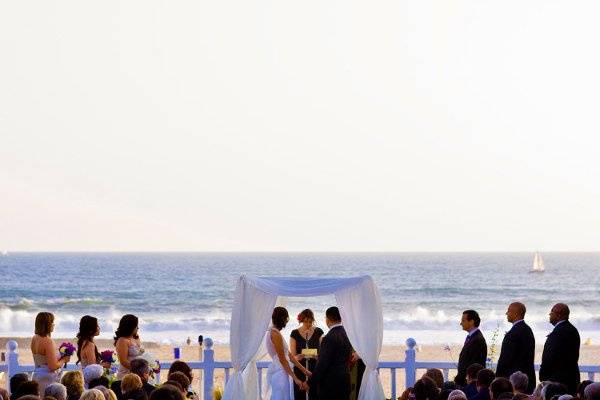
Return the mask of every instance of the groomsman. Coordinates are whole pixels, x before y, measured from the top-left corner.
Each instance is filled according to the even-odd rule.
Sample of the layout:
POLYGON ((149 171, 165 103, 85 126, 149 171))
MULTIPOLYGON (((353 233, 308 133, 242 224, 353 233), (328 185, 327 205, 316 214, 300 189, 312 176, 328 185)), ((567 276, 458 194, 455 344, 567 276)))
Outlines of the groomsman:
POLYGON ((303 386, 303 390, 307 390, 316 384, 318 389, 318 394, 320 399, 334 400, 348 400, 350 393, 350 376, 349 363, 352 353, 352 347, 342 324, 340 313, 338 307, 331 307, 326 310, 326 323, 329 329, 328 333, 322 338, 317 363, 312 375, 303 386))
POLYGON ((549 314, 549 321, 554 327, 553 331, 548 335, 543 349, 542 360, 539 373, 540 381, 552 381, 564 384, 568 389, 568 393, 574 395, 580 382, 580 373, 578 365, 580 342, 580 336, 577 329, 568 321, 570 312, 569 308, 566 304, 556 303, 552 308, 549 314))
POLYGON ((534 366, 535 344, 535 339, 531 328, 525 323, 524 318, 526 311, 525 305, 519 302, 514 302, 509 305, 506 314, 508 322, 512 323, 512 328, 505 334, 502 345, 495 376, 509 378, 513 372, 520 371, 526 374, 528 378, 527 393, 531 394, 535 388, 536 384, 536 378, 534 366))
POLYGON ((477 312, 473 310, 467 310, 462 313, 460 325, 468 334, 460 354, 457 367, 458 373, 455 379, 456 384, 462 386, 466 386, 466 371, 469 366, 476 363, 482 365, 486 365, 487 353, 487 345, 484 337, 479 328, 481 320, 477 312))

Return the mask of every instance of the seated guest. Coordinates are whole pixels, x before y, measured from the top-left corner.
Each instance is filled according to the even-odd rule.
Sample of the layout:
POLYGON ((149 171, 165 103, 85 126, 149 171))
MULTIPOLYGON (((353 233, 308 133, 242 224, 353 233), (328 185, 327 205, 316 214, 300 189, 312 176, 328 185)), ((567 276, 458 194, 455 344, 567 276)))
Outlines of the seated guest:
POLYGON ((184 400, 184 398, 180 391, 176 387, 167 384, 163 384, 163 385, 153 391, 151 395, 149 400, 184 400))
POLYGON ((45 397, 49 396, 53 397, 57 400, 67 400, 67 390, 65 386, 63 384, 59 383, 52 383, 46 387, 44 395, 45 395, 45 397))
POLYGON ((101 391, 103 395, 105 400, 117 400, 116 397, 116 396, 113 391, 104 386, 101 385, 94 388, 101 391))
POLYGON ((495 378, 495 374, 492 370, 484 368, 477 373, 477 389, 478 391, 476 395, 468 400, 490 400, 490 394, 489 387, 495 378))
POLYGON ((80 400, 105 400, 103 393, 100 390, 96 389, 89 389, 84 391, 84 392, 81 396, 80 400))
POLYGON ((477 376, 478 372, 485 368, 481 364, 475 363, 469 366, 466 371, 466 375, 467 385, 463 389, 464 392, 468 399, 469 399, 476 395, 478 391, 477 390, 477 376))
MULTIPOLYGON (((16 394, 20 385, 25 382, 29 381, 29 377, 28 374, 24 373, 17 373, 10 378, 9 385, 10 391, 11 393, 10 400, 16 400, 15 394, 16 394)), ((4 399, 7 400, 9 399, 4 399)))
POLYGON ((512 400, 532 400, 532 398, 531 396, 524 393, 519 393, 515 392, 512 398, 512 400))
POLYGON ((169 369, 168 376, 175 372, 180 372, 184 373, 190 382, 190 386, 188 389, 186 397, 191 399, 199 397, 192 389, 191 386, 193 382, 193 371, 186 362, 179 360, 175 360, 169 369))
POLYGON ((553 396, 557 395, 561 396, 560 395, 568 393, 568 389, 567 388, 564 384, 556 382, 549 382, 542 390, 542 392, 541 392, 543 400, 551 400, 553 396))
POLYGON ((79 400, 84 391, 84 385, 83 376, 81 371, 69 371, 64 374, 60 382, 66 387, 67 391, 67 400, 79 400))
POLYGON ((188 394, 188 389, 190 385, 190 381, 186 375, 184 373, 180 372, 174 372, 170 374, 169 373, 168 380, 170 381, 174 381, 178 382, 181 386, 183 390, 182 393, 186 398, 188 394))
POLYGON ((84 383, 84 387, 89 389, 89 383, 93 380, 102 377, 104 373, 104 369, 101 365, 97 364, 91 364, 86 366, 83 370, 84 383))
POLYGON ((574 398, 575 397, 569 394, 564 394, 562 395, 556 395, 552 397, 555 398, 558 400, 573 400, 574 398))
POLYGON ((99 387, 103 387, 108 389, 109 384, 109 380, 106 376, 102 376, 91 380, 88 384, 88 388, 90 389, 99 387))
POLYGON ((513 387, 510 381, 503 377, 499 377, 494 379, 490 385, 489 389, 490 395, 491 400, 499 400, 500 395, 506 393, 510 394, 509 398, 512 399, 513 395, 513 387))
POLYGON ((137 399, 145 397, 147 398, 147 394, 143 389, 143 384, 141 378, 137 374, 129 373, 124 376, 121 382, 121 386, 122 396, 125 399, 137 399))
POLYGON ((15 393, 15 398, 18 399, 24 396, 29 395, 39 396, 39 389, 40 391, 39 385, 37 381, 26 381, 28 382, 24 382, 19 385, 17 390, 15 393))
POLYGON ((169 385, 175 388, 181 392, 183 397, 184 388, 183 390, 183 388, 179 382, 171 380, 167 380, 163 385, 169 385))
POLYGON ((514 394, 519 393, 527 394, 528 387, 529 383, 529 379, 527 375, 520 371, 517 371, 510 375, 509 380, 513 387, 514 394))
POLYGON ((439 390, 437 386, 433 380, 428 377, 424 376, 416 382, 413 389, 413 393, 416 400, 437 400, 439 395, 439 390))
POLYGON ((433 380, 438 388, 439 389, 441 390, 444 384, 444 379, 442 371, 438 369, 432 368, 426 370, 425 374, 422 376, 426 376, 433 380))
MULTIPOLYGON (((130 372, 139 376, 142 382, 143 388, 148 397, 156 387, 148 382, 150 375, 150 370, 148 362, 144 359, 140 358, 136 358, 130 361, 130 372)), ((112 383, 111 388, 115 393, 119 400, 123 400, 122 396, 121 387, 121 380, 112 383)))
POLYGON ((43 400, 58 400, 52 396, 45 396, 44 395, 43 400))
POLYGON ((592 383, 594 382, 590 380, 583 380, 579 385, 577 389, 577 396, 578 400, 584 400, 584 391, 586 387, 592 383))
POLYGON ((533 392, 531 397, 532 399, 533 400, 543 400, 542 391, 544 387, 550 383, 549 381, 541 381, 536 387, 533 392))
POLYGON ((466 394, 463 391, 459 390, 454 390, 449 394, 448 399, 449 400, 467 400, 466 394))
POLYGON ((595 382, 597 383, 592 383, 586 386, 584 390, 584 400, 600 400, 600 382, 595 382))
POLYGON ((27 394, 29 395, 25 395, 18 398, 18 400, 40 400, 40 397, 37 395, 27 394))
POLYGON ((10 396, 7 390, 3 388, 0 388, 0 398, 3 400, 9 400, 10 398, 10 396))
POLYGON ((412 391, 413 391, 413 387, 408 387, 410 388, 405 389, 402 393, 398 398, 397 400, 409 400, 410 397, 414 397, 412 391))

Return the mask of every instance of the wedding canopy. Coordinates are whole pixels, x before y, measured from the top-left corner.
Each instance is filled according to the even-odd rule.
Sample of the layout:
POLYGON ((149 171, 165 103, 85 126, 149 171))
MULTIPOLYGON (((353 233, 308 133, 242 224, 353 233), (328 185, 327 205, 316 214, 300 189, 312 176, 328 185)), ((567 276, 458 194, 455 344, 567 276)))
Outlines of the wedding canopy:
POLYGON ((334 294, 336 299, 347 335, 354 349, 362 359, 366 366, 360 389, 359 400, 384 400, 384 394, 377 368, 383 337, 383 320, 381 302, 378 290, 370 276, 348 278, 254 277, 242 275, 238 280, 231 320, 230 339, 231 354, 234 371, 226 386, 223 400, 258 400, 258 380, 256 364, 259 349, 270 323, 272 311, 279 296, 307 297, 334 294))

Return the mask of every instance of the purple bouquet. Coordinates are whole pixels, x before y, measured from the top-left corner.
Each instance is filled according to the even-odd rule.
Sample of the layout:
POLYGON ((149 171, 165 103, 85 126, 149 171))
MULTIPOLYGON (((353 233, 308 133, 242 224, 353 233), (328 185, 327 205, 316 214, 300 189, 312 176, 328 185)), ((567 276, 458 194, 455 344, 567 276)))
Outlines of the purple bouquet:
POLYGON ((105 350, 100 353, 100 355, 102 362, 111 364, 111 365, 117 361, 115 352, 111 350, 105 350))
POLYGON ((68 342, 63 342, 59 347, 59 352, 61 356, 62 357, 67 356, 71 356, 76 350, 76 348, 72 343, 68 342))

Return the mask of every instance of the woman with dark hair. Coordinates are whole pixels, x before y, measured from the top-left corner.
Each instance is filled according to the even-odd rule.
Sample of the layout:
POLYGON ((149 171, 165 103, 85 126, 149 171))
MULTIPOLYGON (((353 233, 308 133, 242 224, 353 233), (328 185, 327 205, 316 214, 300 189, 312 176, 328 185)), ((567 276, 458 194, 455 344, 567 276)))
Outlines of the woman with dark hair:
POLYGON ((192 390, 191 382, 193 382, 193 374, 192 370, 186 362, 179 360, 175 360, 170 366, 167 377, 176 372, 181 372, 189 379, 190 383, 187 388, 187 392, 186 397, 190 399, 197 399, 198 395, 192 390))
POLYGON ((310 376, 310 372, 303 366, 298 361, 295 357, 291 355, 280 331, 284 328, 289 320, 289 315, 287 310, 282 307, 275 307, 272 314, 272 326, 266 334, 265 342, 267 350, 273 361, 268 368, 267 377, 267 381, 270 392, 270 400, 292 400, 291 386, 290 381, 292 378, 296 385, 301 386, 302 382, 295 374, 290 365, 291 362, 304 374, 310 376))
POLYGON ((61 357, 56 348, 54 343, 51 338, 51 334, 54 329, 54 314, 47 312, 41 312, 36 316, 35 323, 35 334, 31 341, 31 351, 33 356, 35 367, 32 378, 39 383, 39 395, 43 397, 46 386, 52 383, 59 382, 60 374, 60 368, 64 366, 70 360, 70 356, 65 356, 61 357))
MULTIPOLYGON (((100 329, 97 318, 87 315, 86 315, 81 318, 79 326, 79 331, 77 334, 77 355, 78 359, 77 363, 81 363, 81 367, 84 368, 89 365, 94 364, 101 364, 101 358, 96 345, 94 342, 94 337, 100 335, 100 329)), ((102 365, 106 368, 108 366, 102 365)))
MULTIPOLYGON (((294 357, 309 370, 314 370, 316 363, 316 358, 306 358, 302 353, 302 349, 313 349, 318 350, 320 345, 320 340, 324 332, 319 328, 315 326, 315 319, 313 311, 309 309, 305 309, 298 315, 297 320, 301 324, 299 328, 295 329, 291 332, 290 343, 290 354, 294 357)), ((294 384, 294 395, 296 399, 305 398, 305 393, 298 385, 294 384)), ((309 400, 318 400, 316 387, 312 387, 309 391, 309 400)), ((303 382, 306 378, 304 374, 298 367, 294 367, 294 372, 303 382)))
POLYGON ((122 379, 126 374, 130 372, 130 364, 131 360, 143 354, 144 350, 141 345, 141 342, 138 335, 138 319, 135 315, 127 314, 122 317, 114 337, 116 350, 120 365, 117 374, 117 379, 122 379))

